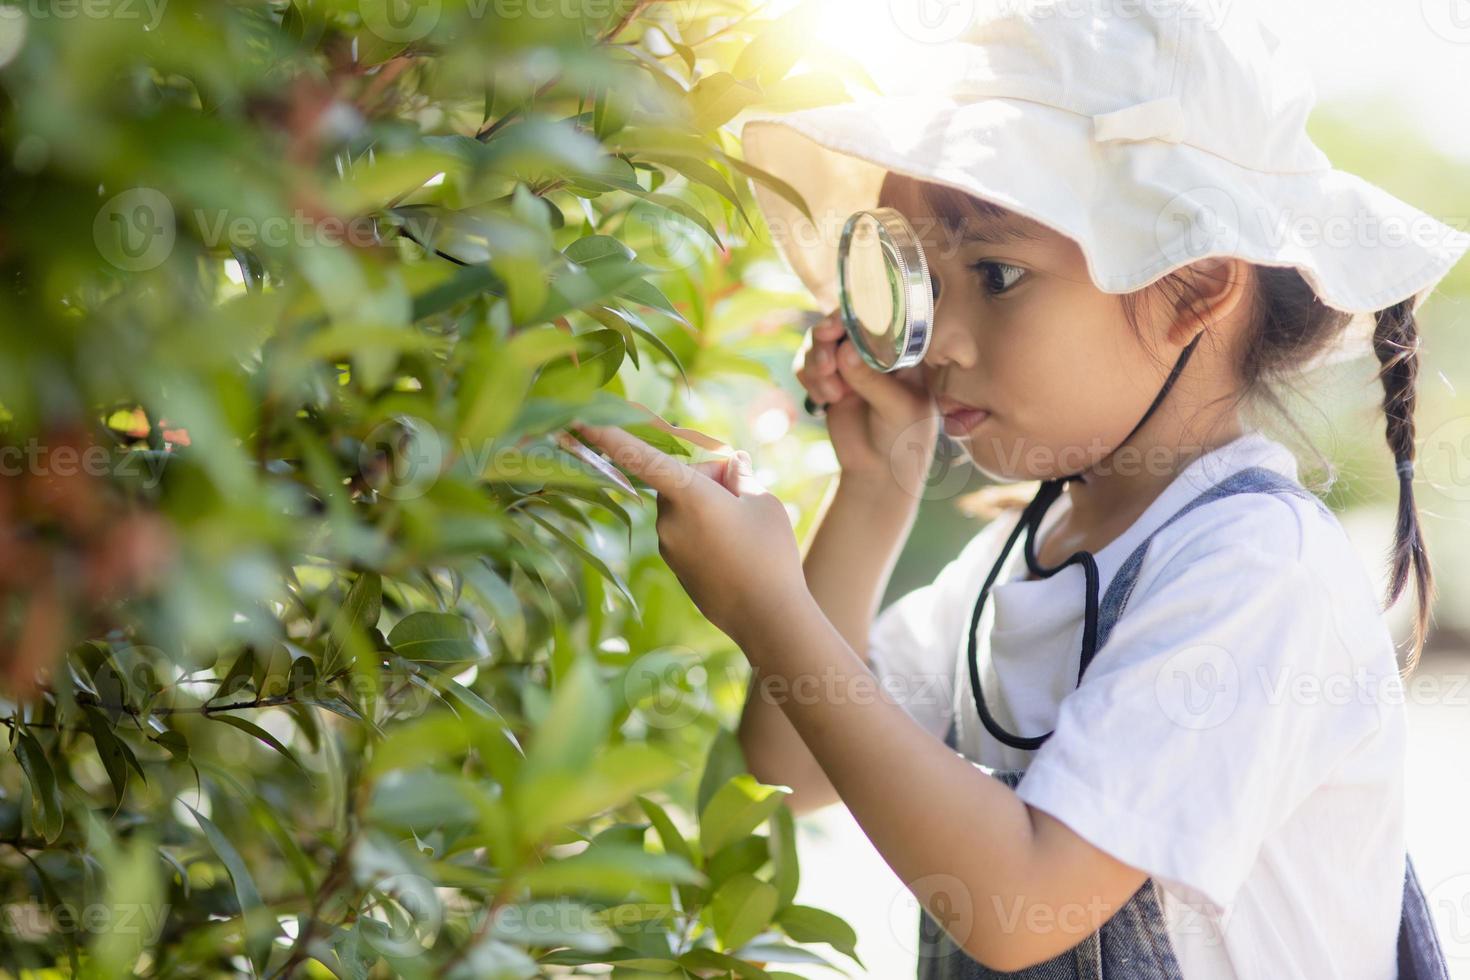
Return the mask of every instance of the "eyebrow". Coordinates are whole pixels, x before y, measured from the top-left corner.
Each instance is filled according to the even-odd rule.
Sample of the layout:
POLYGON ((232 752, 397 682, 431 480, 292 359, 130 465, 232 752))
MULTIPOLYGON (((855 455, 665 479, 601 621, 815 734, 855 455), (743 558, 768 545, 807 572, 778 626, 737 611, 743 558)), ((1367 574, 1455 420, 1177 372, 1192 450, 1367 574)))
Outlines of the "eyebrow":
POLYGON ((988 220, 978 223, 974 220, 966 220, 963 224, 960 240, 962 244, 977 243, 995 245, 1002 245, 1020 242, 1040 243, 1043 238, 1010 219, 1003 218, 988 220))

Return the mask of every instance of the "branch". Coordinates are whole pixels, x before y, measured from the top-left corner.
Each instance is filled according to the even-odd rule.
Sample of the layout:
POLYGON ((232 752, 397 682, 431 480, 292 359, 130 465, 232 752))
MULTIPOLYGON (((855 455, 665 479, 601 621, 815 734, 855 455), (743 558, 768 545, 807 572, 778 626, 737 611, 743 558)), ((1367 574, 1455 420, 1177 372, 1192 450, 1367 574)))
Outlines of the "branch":
POLYGON ((598 43, 607 43, 614 37, 636 17, 658 0, 637 0, 634 4, 610 29, 598 37, 598 43))

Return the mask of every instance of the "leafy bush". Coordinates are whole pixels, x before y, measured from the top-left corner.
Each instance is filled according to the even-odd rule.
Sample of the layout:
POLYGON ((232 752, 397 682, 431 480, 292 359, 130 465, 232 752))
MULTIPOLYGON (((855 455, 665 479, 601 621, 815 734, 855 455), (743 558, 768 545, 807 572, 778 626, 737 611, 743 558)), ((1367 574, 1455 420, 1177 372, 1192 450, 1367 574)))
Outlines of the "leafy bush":
POLYGON ((750 179, 790 189, 739 160, 728 123, 745 109, 785 109, 844 97, 837 76, 794 71, 806 8, 773 18, 738 3, 393 1, 39 0, 0 11, 4 217, 0 238, 4 481, 0 483, 6 755, 0 772, 1 974, 51 966, 57 975, 534 977, 612 963, 612 976, 783 976, 763 965, 856 956, 851 928, 832 915, 793 903, 798 871, 786 792, 753 781, 723 723, 745 694, 739 652, 700 618, 654 550, 649 499, 562 429, 569 419, 619 423, 672 452, 690 454, 639 406, 683 410, 685 391, 789 363, 790 348, 748 322, 789 309, 791 296, 746 283, 771 250, 756 237, 750 179))

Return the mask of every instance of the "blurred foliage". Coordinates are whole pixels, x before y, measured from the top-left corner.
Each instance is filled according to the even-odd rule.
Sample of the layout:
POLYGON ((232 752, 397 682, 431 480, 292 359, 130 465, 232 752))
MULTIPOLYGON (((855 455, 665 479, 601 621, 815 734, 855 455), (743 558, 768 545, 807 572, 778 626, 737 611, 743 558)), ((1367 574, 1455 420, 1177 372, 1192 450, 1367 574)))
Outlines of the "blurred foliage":
POLYGON ((794 422, 788 369, 799 331, 780 330, 803 303, 755 230, 751 180, 790 189, 739 159, 731 121, 746 109, 788 109, 846 98, 852 67, 814 43, 807 6, 775 15, 742 2, 399 3, 395 0, 91 0, 0 8, 0 194, 1 360, 0 583, 7 753, 0 763, 0 975, 537 977, 597 972, 619 977, 792 977, 769 964, 858 961, 850 926, 794 900, 799 875, 786 791, 751 779, 728 725, 745 698, 744 658, 698 614, 656 552, 649 498, 562 428, 571 419, 621 424, 672 453, 693 455, 648 413, 699 414, 702 394, 753 413, 721 424, 770 444, 794 422))

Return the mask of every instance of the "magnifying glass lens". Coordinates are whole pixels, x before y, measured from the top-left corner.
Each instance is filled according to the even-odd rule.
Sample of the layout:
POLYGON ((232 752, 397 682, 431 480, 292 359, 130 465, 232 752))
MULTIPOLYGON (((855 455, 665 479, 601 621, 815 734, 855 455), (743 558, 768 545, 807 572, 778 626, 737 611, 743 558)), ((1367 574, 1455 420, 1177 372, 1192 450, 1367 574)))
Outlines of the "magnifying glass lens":
POLYGON ((870 215, 862 214, 855 223, 847 252, 844 278, 847 285, 847 304, 858 329, 853 339, 864 349, 886 366, 896 360, 899 353, 896 337, 902 330, 902 303, 900 274, 883 246, 877 221, 870 215))
POLYGON ((910 225, 895 208, 856 211, 847 219, 839 245, 838 260, 840 311, 848 336, 869 366, 886 373, 917 363, 926 352, 932 317, 932 289, 925 256, 910 225))

